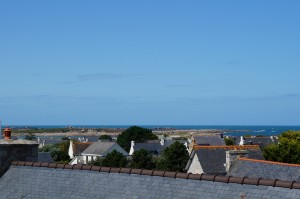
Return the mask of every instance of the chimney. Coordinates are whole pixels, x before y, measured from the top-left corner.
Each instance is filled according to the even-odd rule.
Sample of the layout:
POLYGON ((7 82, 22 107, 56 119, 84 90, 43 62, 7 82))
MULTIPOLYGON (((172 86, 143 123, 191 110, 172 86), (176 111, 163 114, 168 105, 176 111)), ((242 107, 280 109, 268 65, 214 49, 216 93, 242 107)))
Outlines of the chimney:
POLYGON ((230 169, 230 167, 234 160, 235 161, 237 158, 242 157, 248 157, 249 151, 245 150, 228 150, 230 151, 226 151, 226 171, 227 173, 230 169))
POLYGON ((239 145, 242 146, 243 146, 245 141, 243 136, 240 136, 240 141, 239 145))
POLYGON ((160 142, 160 143, 163 147, 164 143, 164 139, 161 139, 160 142))
POLYGON ((73 140, 70 140, 69 151, 68 149, 68 154, 70 157, 70 159, 73 159, 74 157, 74 153, 73 144, 73 140))
POLYGON ((6 128, 4 131, 4 136, 6 140, 10 140, 11 138, 11 129, 10 128, 6 128))
POLYGON ((132 155, 134 152, 135 141, 132 140, 131 143, 131 147, 129 153, 129 155, 132 155))

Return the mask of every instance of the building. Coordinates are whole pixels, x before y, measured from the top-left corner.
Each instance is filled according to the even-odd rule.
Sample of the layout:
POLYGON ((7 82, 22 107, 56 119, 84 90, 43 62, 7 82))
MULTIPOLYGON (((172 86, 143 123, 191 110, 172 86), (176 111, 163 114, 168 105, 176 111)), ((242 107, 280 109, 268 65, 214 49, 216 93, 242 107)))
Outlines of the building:
MULTIPOLYGON (((91 161, 101 157, 105 157, 106 155, 114 150, 121 153, 125 156, 126 156, 130 155, 120 146, 115 142, 95 142, 93 143, 84 145, 87 146, 79 155, 74 156, 69 164, 73 164, 71 165, 78 164, 86 164, 91 161)), ((71 153, 73 145, 73 142, 70 142, 69 154, 70 153, 71 153)))
POLYGON ((214 174, 222 175, 226 175, 232 163, 236 158, 241 156, 256 159, 265 160, 258 145, 250 145, 248 146, 194 146, 192 153, 185 169, 188 173, 199 174, 203 173, 205 174, 209 174, 216 175, 214 174))

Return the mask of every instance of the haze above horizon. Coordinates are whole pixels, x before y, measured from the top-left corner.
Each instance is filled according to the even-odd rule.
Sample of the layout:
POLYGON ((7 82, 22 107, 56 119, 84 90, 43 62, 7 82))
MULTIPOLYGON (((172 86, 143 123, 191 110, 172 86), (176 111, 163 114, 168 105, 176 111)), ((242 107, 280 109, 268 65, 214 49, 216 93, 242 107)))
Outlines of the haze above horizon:
POLYGON ((148 124, 209 125, 265 125, 300 125, 300 85, 297 81, 300 73, 299 41, 300 23, 299 1, 224 1, 150 1, 59 1, 55 0, 47 2, 27 0, 29 1, 4 1, 0 3, 0 74, 0 120, 5 124, 31 125, 36 124, 50 125, 61 124, 104 124, 108 125, 127 124, 144 125, 148 124))

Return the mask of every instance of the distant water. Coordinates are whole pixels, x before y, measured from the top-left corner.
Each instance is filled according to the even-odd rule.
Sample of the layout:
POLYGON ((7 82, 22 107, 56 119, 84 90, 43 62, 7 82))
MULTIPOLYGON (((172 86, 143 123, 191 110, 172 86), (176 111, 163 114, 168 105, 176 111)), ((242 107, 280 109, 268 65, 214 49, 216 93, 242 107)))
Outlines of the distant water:
MULTIPOLYGON (((300 130, 300 126, 258 126, 252 125, 254 126, 248 125, 250 126, 244 125, 138 125, 145 128, 156 129, 167 129, 190 130, 212 129, 221 130, 226 134, 224 135, 240 136, 245 134, 258 135, 270 136, 271 135, 278 135, 283 132, 289 130, 300 130)), ((132 125, 69 125, 75 128, 115 128, 113 129, 119 128, 124 129, 129 127, 132 125)), ((37 128, 64 128, 68 125, 33 125, 28 126, 20 125, 12 125, 9 127, 14 128, 28 127, 37 128)))

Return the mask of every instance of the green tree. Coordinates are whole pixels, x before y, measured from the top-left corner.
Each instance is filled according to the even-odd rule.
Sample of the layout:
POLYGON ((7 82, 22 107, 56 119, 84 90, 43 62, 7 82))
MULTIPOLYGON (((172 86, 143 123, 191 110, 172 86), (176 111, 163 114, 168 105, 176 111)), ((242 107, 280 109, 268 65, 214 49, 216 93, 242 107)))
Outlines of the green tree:
POLYGON ((289 131, 282 133, 279 137, 279 143, 277 144, 272 144, 268 146, 264 147, 263 154, 266 160, 281 162, 297 164, 300 164, 300 131, 289 131))
POLYGON ((235 145, 235 143, 234 139, 230 138, 224 138, 224 140, 227 146, 230 145, 235 145))
POLYGON ((187 150, 185 146, 181 143, 177 141, 171 145, 164 150, 161 158, 158 159, 157 164, 157 168, 158 170, 175 171, 180 171, 182 172, 186 165, 189 159, 189 155, 187 150))
POLYGON ((157 139, 159 138, 154 134, 153 135, 152 130, 136 126, 133 126, 127 129, 119 135, 117 139, 117 143, 122 147, 128 152, 129 152, 131 143, 132 140, 136 142, 144 142, 148 140, 152 140, 157 139))
POLYGON ((112 167, 125 167, 127 164, 127 160, 125 156, 121 153, 116 151, 117 150, 113 150, 113 151, 107 154, 105 158, 103 158, 101 162, 101 166, 112 167))
POLYGON ((107 140, 112 141, 112 137, 109 135, 101 135, 99 138, 99 140, 107 140))
POLYGON ((63 141, 63 142, 55 144, 49 145, 44 146, 42 150, 42 152, 49 152, 51 156, 55 162, 65 162, 69 161, 70 158, 68 154, 68 150, 70 142, 71 141, 63 141))
POLYGON ((155 163, 154 163, 152 155, 147 151, 145 149, 141 149, 139 150, 134 152, 132 156, 132 160, 130 166, 131 168, 144 169, 154 169, 155 167, 155 163))

